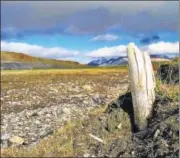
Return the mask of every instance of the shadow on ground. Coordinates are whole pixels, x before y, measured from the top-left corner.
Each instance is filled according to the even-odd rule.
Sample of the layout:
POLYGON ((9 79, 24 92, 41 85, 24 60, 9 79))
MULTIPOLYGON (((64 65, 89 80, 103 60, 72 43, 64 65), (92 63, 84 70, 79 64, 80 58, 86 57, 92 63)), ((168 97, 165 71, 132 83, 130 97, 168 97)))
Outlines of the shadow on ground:
POLYGON ((116 102, 115 102, 111 104, 110 103, 107 109, 106 108, 106 113, 110 113, 111 112, 113 108, 120 108, 124 110, 124 113, 125 111, 128 115, 130 120, 131 126, 131 130, 134 134, 135 133, 139 130, 138 129, 135 123, 134 117, 134 113, 132 99, 131 92, 128 92, 124 94, 119 96, 116 102))

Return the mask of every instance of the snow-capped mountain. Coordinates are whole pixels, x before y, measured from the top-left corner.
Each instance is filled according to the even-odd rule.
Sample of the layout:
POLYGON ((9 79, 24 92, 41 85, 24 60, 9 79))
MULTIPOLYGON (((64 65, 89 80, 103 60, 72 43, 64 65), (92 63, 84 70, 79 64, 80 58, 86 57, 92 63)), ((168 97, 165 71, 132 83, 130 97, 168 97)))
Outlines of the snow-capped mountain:
POLYGON ((127 64, 127 60, 128 60, 126 56, 123 57, 109 58, 110 59, 106 58, 99 58, 95 60, 93 60, 87 64, 90 66, 106 66, 110 65, 115 66, 116 65, 127 64))
MULTIPOLYGON (((88 63, 89 66, 114 66, 123 64, 127 64, 128 58, 127 60, 127 56, 123 56, 123 57, 106 58, 104 57, 95 59, 88 63)), ((150 56, 152 61, 169 61, 176 55, 178 54, 174 54, 172 58, 172 53, 170 56, 167 54, 151 54, 150 56)))
POLYGON ((108 63, 108 59, 101 57, 103 58, 98 58, 94 60, 93 60, 87 64, 90 66, 99 66, 103 64, 104 63, 108 63))
POLYGON ((152 61, 170 61, 171 59, 172 58, 168 57, 168 55, 164 54, 158 55, 160 54, 153 54, 151 55, 150 56, 152 61))

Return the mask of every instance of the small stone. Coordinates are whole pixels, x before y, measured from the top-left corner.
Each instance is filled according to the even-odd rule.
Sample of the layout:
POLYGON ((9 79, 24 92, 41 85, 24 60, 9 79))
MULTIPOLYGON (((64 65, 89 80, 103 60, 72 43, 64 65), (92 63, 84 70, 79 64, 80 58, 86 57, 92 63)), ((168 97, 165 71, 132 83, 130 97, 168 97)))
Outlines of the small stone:
POLYGON ((90 154, 86 153, 82 156, 85 157, 90 157, 90 154))
POLYGON ((89 85, 85 85, 84 84, 83 89, 87 91, 91 91, 92 89, 93 88, 89 85))
POLYGON ((37 116, 38 114, 38 113, 34 111, 35 112, 31 111, 33 112, 30 111, 28 111, 27 110, 26 115, 28 118, 33 116, 37 116))
POLYGON ((8 134, 5 134, 1 136, 1 140, 5 140, 10 139, 10 134, 6 133, 8 134))
POLYGON ((40 138, 43 138, 53 133, 53 130, 48 130, 50 131, 41 131, 40 134, 40 138))
POLYGON ((36 119, 35 124, 40 125, 41 123, 38 119, 37 121, 36 119))
POLYGON ((86 105, 90 103, 86 100, 84 100, 83 103, 84 104, 86 105))
POLYGON ((37 144, 37 142, 32 142, 34 143, 31 143, 29 147, 35 147, 37 144))
POLYGON ((44 114, 44 111, 39 111, 37 114, 40 116, 44 114))
POLYGON ((37 139, 35 137, 31 137, 31 140, 34 141, 37 139))
POLYGON ((14 144, 21 145, 24 143, 24 139, 18 136, 14 136, 10 138, 9 141, 14 144))
POLYGON ((161 139, 162 144, 167 147, 169 147, 168 143, 165 141, 167 140, 161 139))
POLYGON ((95 104, 99 104, 100 102, 100 98, 99 94, 94 94, 96 95, 92 96, 92 99, 95 104))
POLYGON ((33 112, 31 116, 37 116, 39 114, 37 112, 33 112))
POLYGON ((1 148, 5 148, 9 147, 9 143, 8 139, 10 139, 10 134, 8 133, 4 134, 1 136, 1 148))
POLYGON ((18 135, 21 137, 25 137, 26 135, 26 133, 19 133, 18 135))
POLYGON ((158 129, 157 129, 154 135, 153 139, 156 140, 156 139, 160 133, 161 131, 158 129))
POLYGON ((64 107, 63 112, 69 115, 70 113, 71 115, 71 111, 70 108, 65 108, 64 107))
POLYGON ((43 125, 44 128, 50 128, 51 126, 47 124, 43 125))
POLYGON ((118 123, 120 124, 116 127, 119 129, 123 128, 122 127, 122 123, 118 123))
POLYGON ((53 116, 49 114, 46 114, 46 118, 47 117, 51 118, 53 116))
POLYGON ((47 118, 46 121, 47 122, 51 122, 51 119, 47 118))
POLYGON ((132 156, 135 156, 135 152, 133 151, 131 152, 132 156))
POLYGON ((2 149, 3 148, 8 148, 10 145, 8 140, 1 140, 1 151, 2 149))
POLYGON ((23 124, 23 122, 18 122, 17 124, 18 126, 22 126, 23 124))
POLYGON ((30 128, 29 127, 25 127, 25 130, 30 130, 30 128))

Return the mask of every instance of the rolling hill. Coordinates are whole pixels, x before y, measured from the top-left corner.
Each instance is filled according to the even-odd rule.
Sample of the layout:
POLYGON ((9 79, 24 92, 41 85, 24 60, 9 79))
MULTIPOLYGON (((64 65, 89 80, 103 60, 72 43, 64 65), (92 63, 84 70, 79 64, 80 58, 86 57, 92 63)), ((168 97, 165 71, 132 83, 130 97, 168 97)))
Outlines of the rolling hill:
POLYGON ((23 53, 9 52, 3 52, 5 51, 1 52, 1 69, 43 69, 58 68, 62 69, 79 68, 83 68, 87 67, 87 65, 78 63, 78 62, 71 61, 67 61, 52 59, 43 58, 30 56, 23 53))

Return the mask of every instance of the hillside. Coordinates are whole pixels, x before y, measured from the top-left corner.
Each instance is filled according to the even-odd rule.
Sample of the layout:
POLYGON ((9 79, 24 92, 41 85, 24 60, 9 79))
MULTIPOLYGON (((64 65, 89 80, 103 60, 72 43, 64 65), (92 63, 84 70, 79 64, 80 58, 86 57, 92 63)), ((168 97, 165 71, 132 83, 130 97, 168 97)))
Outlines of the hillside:
POLYGON ((61 68, 65 69, 72 68, 84 68, 88 66, 81 64, 77 62, 71 61, 67 61, 52 59, 43 58, 30 56, 22 53, 8 52, 1 52, 1 69, 35 69, 52 68, 61 68))

